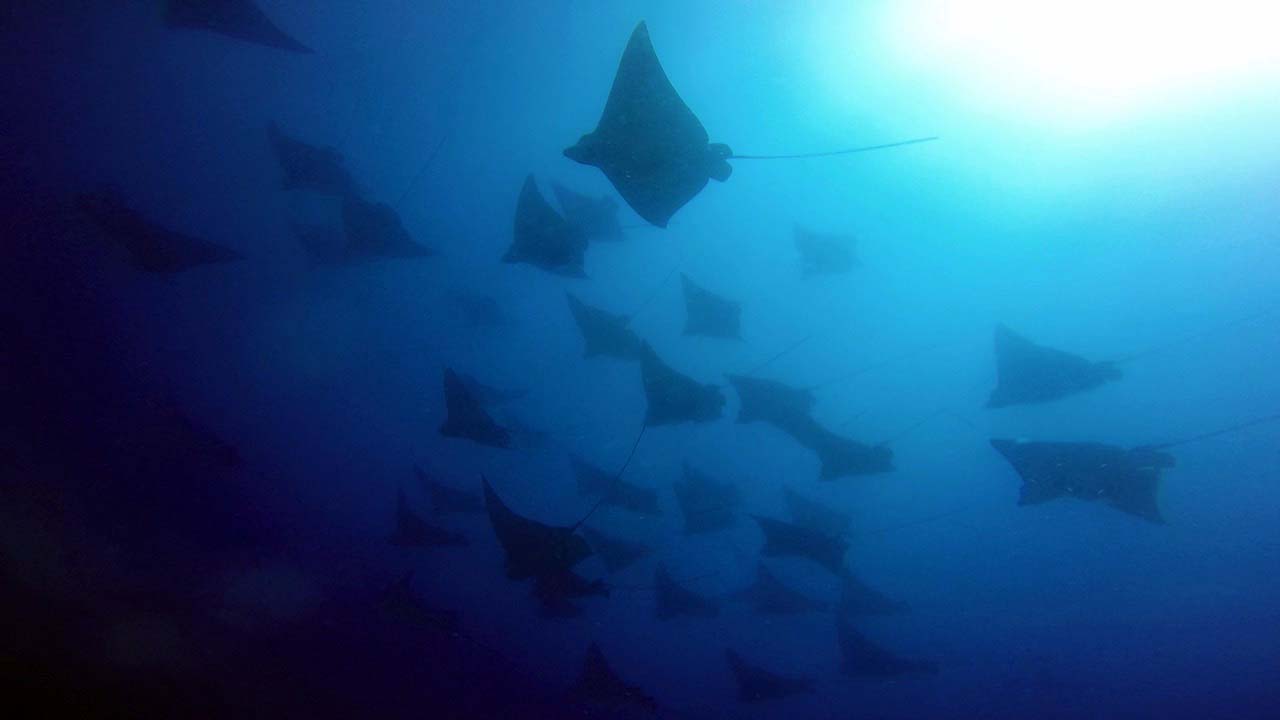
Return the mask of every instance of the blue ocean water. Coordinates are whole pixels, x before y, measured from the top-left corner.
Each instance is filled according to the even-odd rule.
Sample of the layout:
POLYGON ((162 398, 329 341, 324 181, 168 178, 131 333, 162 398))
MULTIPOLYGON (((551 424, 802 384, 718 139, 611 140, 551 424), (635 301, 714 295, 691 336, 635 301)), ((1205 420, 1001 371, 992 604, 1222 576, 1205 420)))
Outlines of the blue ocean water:
POLYGON ((1266 423, 1280 405, 1277 318, 1280 62, 1269 49, 1250 55, 1243 21, 1170 28, 1175 9, 1066 51, 1016 24, 966 20, 943 3, 258 2, 264 16, 314 52, 301 53, 166 22, 178 8, 239 3, 18 3, 1 11, 5 374, 2 530, 7 674, 25 689, 16 698, 82 716, 1056 718, 1276 717, 1280 650, 1278 423, 1266 423), (790 155, 936 136, 937 141, 841 157, 731 161, 732 176, 710 182, 659 229, 636 214, 603 172, 563 154, 600 121, 625 46, 641 20, 672 85, 711 137, 743 155, 790 155), (610 592, 572 600, 578 614, 550 618, 529 580, 508 578, 505 550, 485 513, 439 514, 415 470, 479 499, 483 476, 515 513, 552 526, 584 525, 647 548, 635 564, 612 572, 593 556, 574 569, 610 592), (1177 464, 1159 471, 1158 522, 1077 497, 1020 505, 1023 482, 990 439, 1166 446, 1177 464), (286 187, 267 130, 273 123, 290 137, 339 152, 363 199, 387 204, 432 256, 319 263, 299 244, 298 227, 342 228, 343 198, 286 187), (589 242, 582 278, 500 260, 511 244, 520 187, 529 175, 555 209, 554 184, 616 201, 623 240, 589 242), (712 421, 644 425, 650 403, 636 358, 588 357, 565 294, 620 316, 675 372, 720 388, 726 406, 712 421), (741 423, 730 374, 813 388, 812 422, 841 437, 892 450, 893 471, 824 479, 813 445, 768 423, 741 423), (1046 347, 1121 366, 1122 378, 1047 402, 986 408, 998 372, 991 335, 1000 323, 1046 347), (766 556, 758 516, 791 521, 790 492, 850 517, 842 566, 902 610, 851 617, 840 611, 841 575, 809 558, 766 556), (137 267, 82 201, 109 192, 151 223, 233 249, 242 259, 162 274, 137 267), (521 395, 486 411, 514 438, 505 449, 444 435, 446 367, 521 395), (728 526, 690 535, 676 492, 687 466, 737 488, 728 526), (741 306, 741 339, 688 336, 681 275, 741 306), (657 494, 660 513, 635 513, 578 492, 571 455, 657 494), (769 671, 808 680, 807 690, 770 700, 742 699, 726 649, 769 671), (842 273, 805 275, 795 241, 797 227, 849 243, 857 263, 842 273), (929 671, 856 678, 846 656, 849 627, 891 656, 929 662, 929 671), (790 615, 763 614, 743 597, 763 565, 786 586, 826 607, 790 615), (399 490, 417 517, 466 538, 467 546, 405 547, 392 544, 399 490), (658 570, 717 605, 715 615, 657 618, 658 570), (609 703, 581 691, 584 658, 593 642, 633 693, 609 703), (465 308, 490 297, 507 322, 477 327, 465 308), (1198 39, 1164 56, 1147 36, 1198 39))

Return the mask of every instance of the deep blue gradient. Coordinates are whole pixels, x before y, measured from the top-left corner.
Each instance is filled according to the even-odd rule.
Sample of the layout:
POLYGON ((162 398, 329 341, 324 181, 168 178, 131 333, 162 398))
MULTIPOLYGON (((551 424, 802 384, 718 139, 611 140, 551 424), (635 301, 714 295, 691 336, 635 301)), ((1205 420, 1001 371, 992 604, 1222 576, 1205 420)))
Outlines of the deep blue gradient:
MULTIPOLYGON (((3 195, 4 438, 0 561, 17 633, 0 666, 50 706, 142 716, 566 717, 586 646, 597 641, 618 673, 656 697, 663 717, 1263 718, 1280 716, 1280 464, 1277 423, 1178 446, 1159 495, 1165 526, 1071 499, 1018 508, 1019 479, 987 439, 1090 440, 1128 446, 1176 441, 1278 411, 1280 114, 1277 71, 1119 116, 1066 124, 981 99, 952 76, 931 75, 867 8, 831 3, 261 1, 264 10, 317 53, 296 55, 160 25, 156 2, 56 2, 0 11, 0 191, 3 195), (817 420, 847 436, 893 447, 896 472, 821 483, 815 456, 766 424, 737 425, 733 391, 720 421, 648 429, 625 477, 659 491, 664 515, 649 519, 605 507, 591 524, 654 547, 575 619, 543 619, 527 585, 504 578, 500 548, 483 516, 430 517, 470 537, 470 548, 407 551, 387 544, 398 485, 426 511, 414 464, 450 485, 477 490, 483 473, 517 511, 548 523, 573 524, 592 504, 575 491, 568 452, 616 471, 639 433, 646 408, 636 363, 583 356, 565 290, 615 313, 637 313, 633 326, 671 366, 701 381, 722 384, 804 339, 759 374, 818 390, 817 420), (941 141, 862 155, 789 161, 737 161, 727 183, 713 182, 661 231, 622 207, 625 242, 592 244, 583 281, 501 263, 524 176, 598 195, 614 193, 604 175, 561 154, 598 121, 623 46, 643 19, 670 79, 716 141, 744 154, 799 153, 939 134, 941 141), (685 538, 671 488, 684 462, 740 487, 746 512, 785 518, 785 486, 853 514, 851 568, 912 612, 863 621, 861 630, 900 654, 936 660, 941 672, 882 681, 843 677, 831 613, 764 619, 732 600, 715 619, 654 620, 653 576, 658 561, 698 593, 728 597, 752 581, 762 536, 746 516, 727 532, 685 538), (312 268, 290 227, 337 220, 334 201, 284 189, 265 131, 272 121, 303 141, 336 146, 371 199, 392 203, 415 238, 439 252, 432 258, 312 268), (1099 360, 1130 357, 1123 380, 1050 404, 988 410, 982 406, 995 381, 990 332, 1001 321, 1040 342, 1099 360), (235 248, 247 259, 161 278, 134 271, 73 206, 74 195, 113 187, 152 220, 235 248), (232 472, 148 475, 98 432, 170 402, 237 448, 244 462, 232 472), (445 366, 530 393, 501 415, 550 434, 544 446, 499 450, 440 436, 445 366), (743 304, 743 342, 684 337, 679 272, 743 304), (460 613, 461 635, 397 625, 376 611, 378 591, 410 568, 424 599, 460 613), (768 703, 740 704, 723 652, 728 646, 773 669, 812 677, 816 692, 768 703), (791 237, 795 225, 857 236, 860 265, 850 275, 803 279, 791 237), (459 291, 492 295, 517 322, 509 328, 466 329, 448 299, 459 291)), ((770 565, 788 584, 834 601, 837 581, 813 564, 782 559, 770 565)), ((598 559, 580 569, 603 578, 598 559)))

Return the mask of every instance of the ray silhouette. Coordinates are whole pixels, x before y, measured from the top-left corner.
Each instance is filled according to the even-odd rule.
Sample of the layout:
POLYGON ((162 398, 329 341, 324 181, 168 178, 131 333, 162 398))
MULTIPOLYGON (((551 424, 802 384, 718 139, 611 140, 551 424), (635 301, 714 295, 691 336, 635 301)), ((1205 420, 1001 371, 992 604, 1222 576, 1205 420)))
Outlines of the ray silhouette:
POLYGON ((647 546, 619 538, 588 526, 584 526, 581 531, 583 536, 596 554, 600 557, 606 568, 611 573, 620 571, 632 565, 651 550, 647 546))
POLYGON ((1154 448, 1126 449, 1118 446, 1089 442, 1037 442, 996 438, 990 443, 1011 465, 1022 481, 1018 505, 1034 505, 1061 498, 1071 498, 1093 502, 1102 502, 1123 512, 1157 524, 1165 523, 1157 501, 1161 472, 1176 465, 1173 456, 1154 448))
POLYGON ((533 175, 528 175, 525 180, 518 199, 514 222, 513 240, 501 261, 508 263, 526 263, 555 274, 576 278, 586 278, 583 266, 587 240, 583 231, 569 223, 549 205, 538 190, 533 175))
POLYGON ((796 225, 794 229, 794 243, 800 258, 801 272, 804 277, 844 274, 849 272, 858 264, 853 252, 854 240, 850 237, 818 234, 796 225))
POLYGON ((843 661, 841 671, 848 676, 862 678, 885 678, 917 673, 933 674, 938 672, 938 665, 933 661, 901 658, 861 633, 846 621, 837 620, 837 631, 839 644, 843 661))
POLYGON ((755 612, 770 615, 784 615, 826 611, 830 608, 828 604, 809 597, 789 587, 774 575, 763 562, 758 562, 756 578, 752 585, 742 591, 741 596, 747 600, 755 612))
POLYGON ((642 357, 644 342, 629 328, 629 317, 611 313, 583 302, 571 293, 565 293, 572 314, 584 340, 584 357, 607 356, 622 359, 638 359, 642 357))
POLYGON ((678 584, 670 575, 665 566, 659 565, 655 572, 655 592, 656 598, 655 615, 658 619, 667 620, 679 617, 692 617, 705 618, 719 615, 719 603, 712 599, 693 592, 678 584))
POLYGON ((511 447, 512 436, 510 431, 496 423, 471 393, 460 377, 451 368, 444 368, 444 387, 447 415, 439 431, 443 436, 465 439, 484 445, 501 448, 511 447))
POLYGON ((777 673, 752 664, 743 659, 741 655, 732 649, 726 649, 726 658, 738 689, 738 696, 741 701, 751 703, 765 701, 813 691, 812 682, 806 678, 777 673))
POLYGON ((428 523, 410 507, 402 487, 397 492, 396 521, 395 528, 388 540, 391 544, 402 547, 421 547, 464 546, 469 544, 465 536, 459 533, 447 530, 428 523))
POLYGON ((680 273, 686 310, 686 321, 683 334, 728 339, 741 339, 740 328, 741 307, 739 303, 720 296, 696 284, 686 274, 680 273))
POLYGON ((822 533, 794 523, 753 515, 764 536, 765 542, 761 550, 762 555, 770 557, 800 557, 812 560, 837 575, 844 574, 844 560, 848 550, 848 541, 822 533))
POLYGON ((629 708, 638 709, 648 714, 656 713, 658 709, 656 701, 638 687, 627 683, 620 678, 608 663, 599 647, 596 643, 592 643, 587 650, 582 673, 572 693, 578 699, 597 705, 613 708, 629 708))
POLYGON ((618 241, 623 239, 623 231, 617 216, 618 205, 615 199, 607 196, 596 198, 575 192, 558 183, 552 182, 552 188, 565 219, 569 224, 577 229, 590 241, 618 241))
POLYGON ((162 227, 149 221, 111 191, 97 194, 85 194, 77 198, 77 206, 102 232, 107 238, 125 250, 131 264, 137 269, 156 274, 171 274, 204 265, 229 262, 244 259, 240 253, 213 242, 162 227))
POLYGON ((684 463, 682 478, 674 484, 673 488, 684 519, 684 534, 688 535, 704 533, 727 528, 736 523, 737 509, 741 501, 737 488, 731 482, 720 482, 684 463))
POLYGON ((642 515, 653 516, 661 514, 657 491, 653 489, 637 485, 615 476, 575 455, 570 455, 571 463, 576 482, 577 490, 580 495, 603 495, 602 504, 622 508, 642 515))
POLYGON ((300 190, 338 197, 359 193, 359 188, 345 167, 345 161, 341 154, 334 148, 309 144, 285 134, 273 121, 268 127, 268 138, 278 164, 283 174, 282 187, 286 190, 300 190))
POLYGON ((312 50, 287 34, 271 21, 252 0, 164 0, 164 22, 169 27, 202 30, 251 43, 298 53, 312 53, 312 50))
POLYGON ((662 361, 648 344, 642 344, 641 375, 647 406, 645 421, 646 426, 657 426, 690 422, 701 423, 714 421, 721 416, 725 398, 721 389, 714 385, 701 383, 675 370, 662 361))
POLYGON ((576 144, 564 150, 564 156, 579 163, 599 168, 636 213, 655 226, 666 227, 672 216, 703 189, 710 179, 726 181, 733 171, 728 159, 778 159, 792 157, 813 157, 852 153, 923 142, 936 138, 923 138, 891 144, 827 152, 782 156, 734 155, 726 144, 710 143, 705 128, 672 86, 655 53, 644 21, 635 27, 620 61, 606 104, 595 130, 581 137, 576 144))
POLYGON ((431 500, 433 510, 437 513, 453 513, 476 514, 486 512, 483 498, 475 493, 457 489, 441 483, 430 476, 420 468, 414 467, 415 476, 426 492, 431 500))
POLYGON ((1122 377, 1120 369, 1112 362, 1093 362, 1073 354, 1035 344, 1003 325, 997 325, 994 337, 998 381, 988 400, 987 407, 998 408, 1014 405, 1046 403, 1090 390, 1122 377))

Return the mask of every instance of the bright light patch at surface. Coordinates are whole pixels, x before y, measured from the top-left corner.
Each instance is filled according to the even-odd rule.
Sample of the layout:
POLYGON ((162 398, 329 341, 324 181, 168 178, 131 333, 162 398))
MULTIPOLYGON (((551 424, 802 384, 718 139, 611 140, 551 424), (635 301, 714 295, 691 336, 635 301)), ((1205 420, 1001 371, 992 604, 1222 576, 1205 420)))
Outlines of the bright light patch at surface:
POLYGON ((1072 2, 1045 2, 1022 0, 926 0, 893 4, 883 18, 890 43, 914 70, 944 77, 949 85, 980 103, 1014 105, 1028 114, 1043 114, 1069 124, 1104 123, 1118 116, 1143 111, 1163 103, 1184 101, 1194 94, 1263 77, 1275 78, 1280 69, 1280 3, 1255 0, 1217 0, 1213 2, 1159 2, 1144 0, 1076 0, 1072 2))

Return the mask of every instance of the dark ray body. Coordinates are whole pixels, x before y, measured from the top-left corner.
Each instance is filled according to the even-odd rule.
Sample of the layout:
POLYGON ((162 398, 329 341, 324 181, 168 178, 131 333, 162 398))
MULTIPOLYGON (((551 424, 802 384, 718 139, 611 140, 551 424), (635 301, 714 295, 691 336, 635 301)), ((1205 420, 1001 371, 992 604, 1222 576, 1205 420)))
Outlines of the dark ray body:
POLYGON ((793 557, 802 557, 812 560, 838 575, 844 573, 844 559, 849 547, 846 540, 828 535, 794 523, 753 515, 764 535, 765 542, 761 552, 764 556, 793 557))
POLYGON ((342 155, 334 148, 309 144, 289 136, 282 132, 277 124, 273 122, 268 127, 268 138, 274 154, 283 174, 282 187, 287 190, 302 190, 330 196, 340 197, 359 193, 359 188, 345 167, 342 155))
POLYGON ((342 207, 343 228, 347 239, 346 260, 351 261, 378 258, 396 259, 428 257, 435 254, 433 250, 414 241, 405 228, 395 210, 387 204, 368 201, 354 195, 343 196, 342 207))
POLYGON ((841 477, 874 474, 893 471, 892 450, 885 445, 869 445, 838 435, 810 419, 799 424, 791 434, 799 443, 817 454, 820 464, 820 480, 833 480, 841 477))
POLYGON ((720 418, 725 400, 722 390, 715 385, 700 383, 665 364, 649 345, 644 344, 641 358, 641 374, 647 405, 645 426, 656 426, 689 422, 710 422, 720 418))
POLYGON ((661 514, 661 510, 656 490, 631 483, 599 468, 576 456, 570 456, 578 492, 580 495, 605 494, 601 504, 626 509, 639 514, 651 516, 661 514))
POLYGON ((658 708, 655 700, 636 686, 628 684, 620 678, 608 663, 599 647, 596 643, 592 643, 588 649, 581 676, 573 691, 573 695, 583 701, 608 707, 635 708, 651 713, 656 713, 658 708))
POLYGON ((310 53, 314 51, 287 34, 271 21, 252 0, 164 0, 164 19, 167 26, 204 30, 247 42, 298 53, 310 53))
POLYGON ((600 168, 632 209, 655 226, 665 227, 674 213, 701 191, 709 179, 726 180, 733 171, 726 160, 732 153, 725 144, 710 144, 706 131, 670 83, 653 49, 646 26, 642 21, 635 29, 623 54, 603 113, 595 130, 564 151, 565 156, 577 162, 600 168))
POLYGON ((655 572, 655 616, 659 619, 666 620, 684 616, 704 618, 716 616, 719 612, 719 603, 712 599, 691 591, 677 583, 670 575, 665 566, 659 565, 655 572))
POLYGON ((998 408, 1012 405, 1046 403, 1099 387, 1123 376, 1118 367, 1109 362, 1094 362, 1064 351, 1038 345, 1015 333, 1003 325, 997 325, 994 336, 998 380, 988 399, 987 407, 998 408))
POLYGON ((484 501, 480 495, 448 486, 437 481, 416 465, 413 469, 418 480, 431 499, 433 510, 438 513, 482 513, 486 512, 484 501))
POLYGON ((1155 523, 1165 523, 1157 503, 1161 471, 1175 466, 1175 459, 1168 453, 1146 448, 1126 449, 1118 446, 1087 442, 1035 442, 993 438, 990 443, 1011 465, 1023 481, 1018 505, 1033 505, 1064 497, 1103 502, 1121 511, 1155 523))
POLYGON ((932 661, 901 658, 861 633, 846 621, 837 620, 838 639, 843 661, 841 670, 845 675, 862 678, 885 678, 917 673, 933 674, 938 672, 938 664, 932 661))
POLYGON ((402 487, 397 493, 396 520, 395 528, 389 538, 390 544, 402 547, 421 547, 464 546, 469 544, 465 536, 459 533, 444 529, 428 523, 410 507, 402 487))
POLYGON ((682 478, 674 484, 673 488, 684 518, 684 533, 688 535, 708 532, 729 527, 736 522, 736 510, 741 501, 737 488, 731 482, 720 482, 686 464, 684 464, 682 478))
POLYGON ((792 521, 811 530, 835 537, 842 537, 848 534, 852 520, 850 515, 831 508, 824 504, 800 494, 789 488, 784 488, 784 496, 792 521))
POLYGON ((486 507, 492 527, 504 551, 507 577, 514 580, 533 579, 534 595, 540 602, 545 614, 553 616, 570 616, 578 614, 578 608, 570 601, 575 598, 608 594, 607 586, 601 580, 586 580, 575 573, 572 568, 593 553, 586 539, 577 534, 576 526, 552 526, 518 515, 499 498, 488 481, 483 479, 483 488, 486 507))
POLYGON ((696 284, 686 275, 682 273, 681 278, 686 311, 686 321, 683 331, 684 335, 692 335, 728 339, 741 339, 740 328, 741 306, 738 302, 730 300, 696 284))
POLYGON ((575 278, 585 278, 584 259, 587 242, 584 232, 572 225, 549 205, 538 190, 533 175, 528 175, 525 180, 518 198, 514 221, 513 241, 501 260, 506 263, 526 263, 552 273, 575 278))
POLYGON ((553 191, 566 221, 580 231, 590 241, 618 241, 623 239, 623 232, 617 215, 618 211, 617 201, 612 197, 607 196, 596 198, 575 192, 557 183, 552 183, 553 191))
POLYGON ((746 598, 756 612, 771 615, 783 615, 825 611, 830 608, 827 604, 809 597, 787 586, 771 572, 763 562, 758 562, 755 582, 741 593, 746 598))
POLYGON ((348 241, 342 228, 325 225, 315 225, 295 224, 292 228, 295 239, 314 265, 336 265, 348 261, 348 241))
POLYGON ((633 564, 643 556, 649 552, 649 548, 641 544, 622 539, 590 527, 582 527, 582 534, 597 556, 599 556, 609 572, 618 572, 633 564))
POLYGON ((493 328, 510 327, 517 323, 507 314, 497 300, 487 295, 474 295, 464 292, 455 292, 450 295, 450 302, 465 326, 471 328, 493 328))
POLYGON ((839 617, 844 618, 873 615, 886 615, 906 613, 910 610, 905 603, 893 599, 867 584, 845 567, 840 578, 841 593, 836 610, 839 617))
POLYGON ((795 388, 778 381, 739 375, 726 375, 727 379, 737 392, 740 402, 737 423, 764 422, 769 423, 794 436, 805 432, 812 421, 810 415, 817 399, 809 389, 795 388))
POLYGON ((378 607, 386 615, 394 621, 415 627, 450 633, 457 632, 460 625, 457 612, 430 607, 412 587, 413 574, 412 570, 386 588, 378 599, 378 607))
POLYGON ((506 448, 511 446, 512 437, 509 431, 495 422, 474 397, 460 378, 452 369, 446 368, 444 372, 444 391, 446 403, 447 416, 439 431, 443 436, 467 439, 490 447, 506 448))
POLYGON ((567 300, 572 314, 584 339, 584 357, 607 356, 623 359, 639 359, 643 356, 644 343, 629 326, 628 316, 614 314, 585 303, 572 294, 566 293, 567 300))
POLYGON ((150 222, 138 212, 127 206, 121 198, 113 193, 106 192, 98 194, 85 194, 77 198, 78 207, 91 219, 107 238, 125 250, 132 265, 143 271, 160 274, 174 273, 203 265, 229 262, 243 259, 242 254, 210 241, 168 229, 150 222))
POLYGON ((482 383, 473 376, 459 371, 457 376, 480 405, 487 408, 505 404, 527 397, 528 391, 522 388, 508 389, 500 388, 482 383))
POLYGON ((845 274, 858 265, 853 252, 853 239, 841 236, 821 235, 797 226, 794 231, 794 242, 801 261, 801 270, 804 277, 823 275, 845 274))
POLYGON ((777 673, 747 662, 734 650, 726 649, 726 658, 738 688, 738 696, 741 701, 750 703, 770 700, 813 691, 812 682, 806 678, 777 673))

